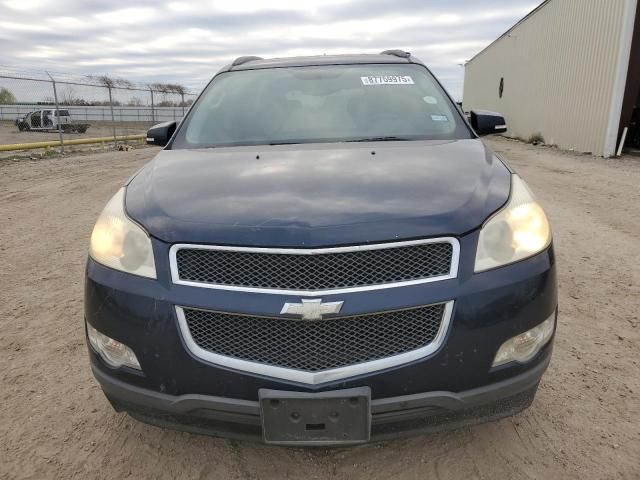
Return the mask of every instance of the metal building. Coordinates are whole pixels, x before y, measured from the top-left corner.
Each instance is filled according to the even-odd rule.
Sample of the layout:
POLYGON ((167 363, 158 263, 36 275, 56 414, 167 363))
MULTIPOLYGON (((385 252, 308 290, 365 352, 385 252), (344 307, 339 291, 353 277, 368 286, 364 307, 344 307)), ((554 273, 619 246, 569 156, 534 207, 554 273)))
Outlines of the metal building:
POLYGON ((640 141, 638 114, 640 87, 640 10, 637 0, 546 0, 509 30, 466 63, 463 99, 463 110, 482 109, 500 112, 506 117, 509 136, 527 139, 536 134, 542 135, 546 143, 606 157, 615 155, 624 134, 627 144, 640 141))

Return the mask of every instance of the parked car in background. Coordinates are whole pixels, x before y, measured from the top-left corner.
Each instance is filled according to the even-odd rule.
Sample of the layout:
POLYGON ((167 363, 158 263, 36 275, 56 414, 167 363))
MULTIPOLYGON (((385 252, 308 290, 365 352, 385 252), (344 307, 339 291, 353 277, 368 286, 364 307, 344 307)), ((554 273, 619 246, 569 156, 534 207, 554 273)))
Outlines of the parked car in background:
POLYGON ((181 123, 163 123, 147 131, 147 142, 165 148, 114 195, 96 222, 91 238, 85 281, 85 326, 92 370, 113 407, 148 423, 223 436, 258 439, 281 445, 344 445, 500 418, 529 407, 550 360, 557 313, 556 267, 550 227, 544 212, 522 178, 477 137, 507 130, 502 115, 472 110, 469 122, 424 64, 404 51, 387 51, 377 55, 322 56, 264 60, 256 57, 241 57, 215 75, 181 123))
POLYGON ((61 130, 65 133, 85 133, 91 124, 85 123, 74 123, 68 110, 46 109, 42 110, 36 110, 28 113, 22 117, 17 118, 14 123, 20 131, 56 131, 61 130))

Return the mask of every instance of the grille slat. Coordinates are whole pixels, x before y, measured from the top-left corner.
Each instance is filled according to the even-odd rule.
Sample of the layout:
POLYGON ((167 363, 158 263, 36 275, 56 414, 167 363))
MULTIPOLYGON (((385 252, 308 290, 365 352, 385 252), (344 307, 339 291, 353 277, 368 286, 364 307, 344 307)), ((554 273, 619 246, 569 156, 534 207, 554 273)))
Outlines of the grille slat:
POLYGON ((259 249, 251 251, 235 251, 184 246, 176 251, 178 280, 217 285, 241 287, 303 291, 314 291, 369 286, 446 276, 450 274, 452 266, 453 244, 448 241, 398 246, 391 245, 387 248, 307 254, 285 253, 267 253, 259 249))
POLYGON ((418 349, 433 342, 441 326, 445 309, 445 303, 403 310, 348 317, 330 318, 314 321, 305 321, 286 318, 251 316, 184 308, 184 314, 191 337, 199 347, 209 352, 248 361, 285 368, 314 372, 376 360, 418 349))

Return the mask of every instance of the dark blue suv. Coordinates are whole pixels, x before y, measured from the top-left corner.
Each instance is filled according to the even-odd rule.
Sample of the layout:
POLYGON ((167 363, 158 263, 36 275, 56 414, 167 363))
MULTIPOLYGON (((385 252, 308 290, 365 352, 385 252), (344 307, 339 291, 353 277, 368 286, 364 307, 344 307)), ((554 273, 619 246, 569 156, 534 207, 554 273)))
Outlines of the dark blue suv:
POLYGON ((119 190, 106 206, 93 230, 86 272, 85 305, 86 329, 92 371, 115 409, 152 424, 229 437, 261 439, 272 444, 297 445, 351 444, 499 418, 529 407, 550 359, 557 312, 556 272, 550 229, 546 216, 522 179, 479 140, 478 135, 506 131, 504 119, 494 112, 472 111, 469 123, 426 67, 408 53, 388 50, 379 55, 328 56, 270 59, 243 56, 216 74, 182 121, 157 125, 148 132, 147 141, 165 148, 119 190))

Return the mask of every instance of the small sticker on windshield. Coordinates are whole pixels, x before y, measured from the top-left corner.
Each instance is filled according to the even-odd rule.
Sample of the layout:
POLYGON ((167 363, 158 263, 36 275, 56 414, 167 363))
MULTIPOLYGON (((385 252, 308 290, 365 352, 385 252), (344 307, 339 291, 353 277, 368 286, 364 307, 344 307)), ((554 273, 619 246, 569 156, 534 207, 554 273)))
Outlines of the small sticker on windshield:
POLYGON ((436 104, 438 103, 436 98, 432 96, 426 96, 422 99, 428 104, 436 104))
POLYGON ((413 79, 409 76, 387 75, 380 76, 364 76, 360 78, 364 86, 383 85, 413 85, 414 83, 413 79))
POLYGON ((441 122, 446 122, 448 121, 448 117, 445 115, 438 115, 432 114, 431 117, 432 121, 441 122))

